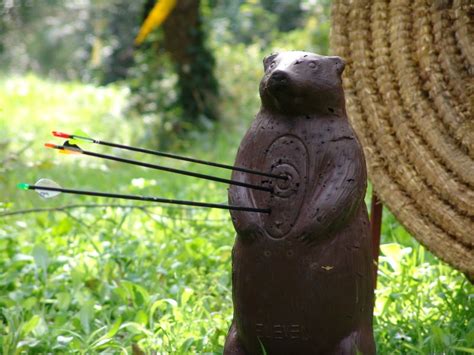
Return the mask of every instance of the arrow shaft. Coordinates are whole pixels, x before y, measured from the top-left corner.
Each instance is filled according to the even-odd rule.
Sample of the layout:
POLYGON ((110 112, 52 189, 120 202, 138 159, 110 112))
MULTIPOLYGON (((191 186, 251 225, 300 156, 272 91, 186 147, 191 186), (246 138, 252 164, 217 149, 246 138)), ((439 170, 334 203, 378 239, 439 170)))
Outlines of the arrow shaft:
POLYGON ((236 206, 221 204, 199 202, 180 200, 160 198, 161 197, 145 196, 124 194, 120 194, 101 192, 84 190, 80 190, 51 187, 45 187, 32 185, 28 185, 28 189, 33 190, 55 191, 69 194, 86 195, 92 196, 114 198, 130 200, 136 200, 160 203, 182 205, 211 208, 230 210, 242 211, 260 213, 270 213, 271 209, 254 208, 250 207, 236 206))
MULTIPOLYGON (((85 155, 96 157, 108 160, 116 161, 120 162, 144 167, 189 176, 197 178, 209 180, 217 182, 240 186, 247 188, 269 192, 273 192, 272 188, 242 182, 234 180, 221 178, 213 176, 197 173, 187 171, 163 166, 149 163, 142 162, 130 159, 123 158, 110 155, 93 152, 82 150, 81 153, 85 155)), ((75 151, 77 152, 77 150, 63 147, 63 149, 75 151)))
POLYGON ((93 139, 92 138, 75 135, 69 135, 74 139, 82 139, 93 143, 107 146, 122 149, 138 152, 180 160, 200 164, 236 171, 268 177, 285 180, 287 179, 287 177, 259 171, 252 169, 227 165, 193 158, 169 153, 148 149, 136 147, 115 143, 93 139))

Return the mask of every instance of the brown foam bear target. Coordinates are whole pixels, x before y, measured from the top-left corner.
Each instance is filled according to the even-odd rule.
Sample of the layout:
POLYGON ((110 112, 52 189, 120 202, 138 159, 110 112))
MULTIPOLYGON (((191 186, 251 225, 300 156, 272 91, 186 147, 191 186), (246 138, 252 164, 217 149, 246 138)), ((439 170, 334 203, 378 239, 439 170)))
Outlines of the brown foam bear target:
POLYGON ((240 146, 235 165, 285 176, 285 180, 268 178, 235 171, 232 179, 273 188, 272 193, 233 186, 228 190, 230 204, 272 209, 269 214, 232 211, 231 216, 237 235, 233 251, 232 272, 234 315, 224 349, 225 354, 336 354, 375 353, 372 325, 372 317, 374 297, 373 264, 367 212, 364 200, 367 179, 364 156, 357 138, 347 119, 341 80, 344 64, 341 58, 294 51, 274 54, 264 59, 265 74, 260 84, 261 108, 240 146))

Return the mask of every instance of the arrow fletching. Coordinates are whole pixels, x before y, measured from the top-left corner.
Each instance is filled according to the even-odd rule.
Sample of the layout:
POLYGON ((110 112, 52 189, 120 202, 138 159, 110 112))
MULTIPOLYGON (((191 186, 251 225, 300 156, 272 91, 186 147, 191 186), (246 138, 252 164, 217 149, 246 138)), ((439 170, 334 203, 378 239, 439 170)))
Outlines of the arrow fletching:
POLYGON ((89 137, 88 136, 85 132, 81 130, 76 130, 69 141, 72 144, 77 145, 81 143, 95 143, 93 139, 89 137))
POLYGON ((57 131, 52 131, 53 136, 63 138, 69 138, 72 136, 69 134, 57 131))
POLYGON ((66 140, 63 144, 63 148, 66 148, 62 151, 66 151, 67 153, 65 154, 78 154, 82 153, 82 149, 78 146, 77 141, 78 140, 69 139, 71 140, 66 140))
POLYGON ((78 145, 80 143, 95 143, 95 140, 89 137, 88 136, 84 131, 80 130, 74 132, 74 134, 70 134, 62 132, 56 131, 52 131, 52 134, 56 137, 63 138, 67 138, 70 144, 74 145, 78 145))
MULTIPOLYGON (((36 182, 34 186, 36 187, 35 189, 38 194, 42 197, 46 199, 53 198, 57 196, 62 193, 60 191, 56 191, 46 190, 41 189, 41 187, 52 188, 56 188, 60 190, 61 186, 52 180, 44 178, 42 178, 36 182)), ((28 189, 29 189, 29 185, 28 184, 28 189)))
POLYGON ((52 143, 45 143, 44 146, 48 148, 51 148, 59 150, 59 153, 64 154, 82 154, 82 150, 79 146, 74 144, 70 144, 69 141, 66 141, 63 146, 54 144, 52 143))

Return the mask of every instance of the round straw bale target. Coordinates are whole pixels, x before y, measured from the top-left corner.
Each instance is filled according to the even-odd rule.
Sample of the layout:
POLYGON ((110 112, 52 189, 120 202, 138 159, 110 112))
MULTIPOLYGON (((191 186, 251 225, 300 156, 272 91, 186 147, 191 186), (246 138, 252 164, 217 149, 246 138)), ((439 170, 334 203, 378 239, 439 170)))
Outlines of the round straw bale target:
POLYGON ((473 25, 474 3, 468 0, 333 0, 331 44, 333 54, 343 57, 347 62, 344 78, 348 115, 363 145, 367 160, 369 176, 374 188, 383 202, 412 235, 437 256, 474 279, 474 122, 472 118, 472 105, 474 101, 474 66, 473 25))

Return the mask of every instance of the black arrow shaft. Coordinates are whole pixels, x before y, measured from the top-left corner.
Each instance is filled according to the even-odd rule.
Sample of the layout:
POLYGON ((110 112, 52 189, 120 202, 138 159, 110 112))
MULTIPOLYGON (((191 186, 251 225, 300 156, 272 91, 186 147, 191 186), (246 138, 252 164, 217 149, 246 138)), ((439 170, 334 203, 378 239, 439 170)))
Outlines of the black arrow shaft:
MULTIPOLYGON (((183 175, 191 176, 197 178, 209 180, 217 182, 240 186, 252 189, 270 192, 274 191, 272 188, 246 183, 234 180, 226 179, 208 175, 186 171, 184 170, 172 168, 154 164, 142 162, 130 159, 122 158, 110 155, 103 154, 99 153, 82 150, 81 153, 85 155, 96 157, 109 160, 116 161, 148 168, 160 170, 183 175)), ((66 147, 61 147, 64 149, 79 152, 75 149, 70 149, 66 147)))
POLYGON ((270 209, 265 209, 221 204, 198 202, 181 200, 167 199, 158 197, 111 193, 92 191, 50 187, 46 187, 33 185, 29 185, 27 189, 34 190, 55 191, 70 194, 85 195, 103 197, 123 199, 132 200, 136 200, 160 203, 182 205, 211 208, 251 212, 262 213, 270 213, 270 209))
POLYGON ((89 138, 75 135, 72 135, 73 138, 77 137, 81 139, 85 139, 97 144, 133 151, 159 156, 206 165, 225 169, 238 171, 268 177, 285 180, 287 179, 287 177, 259 171, 252 169, 227 165, 198 159, 159 151, 136 147, 115 143, 99 140, 89 138))

